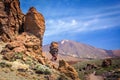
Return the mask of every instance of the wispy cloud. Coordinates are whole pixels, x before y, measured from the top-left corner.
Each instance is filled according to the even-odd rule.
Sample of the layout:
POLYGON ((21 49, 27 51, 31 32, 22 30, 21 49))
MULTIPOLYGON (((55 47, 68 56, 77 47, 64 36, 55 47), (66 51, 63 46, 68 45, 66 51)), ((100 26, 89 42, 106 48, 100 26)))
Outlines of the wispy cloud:
POLYGON ((64 21, 66 20, 62 20, 58 19, 60 20, 49 20, 46 22, 46 26, 50 26, 48 27, 47 28, 45 36, 48 36, 56 34, 60 34, 60 33, 68 31, 69 33, 70 30, 74 30, 77 29, 78 23, 79 22, 74 19, 72 20, 68 20, 64 21))
POLYGON ((119 22, 120 16, 115 16, 117 17, 112 17, 98 18, 96 17, 92 19, 83 21, 80 19, 78 18, 80 17, 73 19, 74 18, 69 19, 71 18, 67 19, 58 19, 56 20, 52 19, 54 20, 50 19, 52 20, 47 20, 46 27, 47 25, 47 29, 45 33, 44 43, 46 43, 50 42, 54 40, 57 41, 58 39, 58 41, 62 39, 67 39, 67 37, 71 37, 71 34, 75 35, 79 35, 80 33, 85 32, 85 33, 87 32, 99 30, 103 30, 106 29, 106 30, 113 27, 120 27, 120 23, 119 22), (65 32, 65 36, 64 34, 65 32))
POLYGON ((85 18, 87 19, 83 20, 82 19, 78 17, 79 18, 74 17, 76 18, 73 17, 61 19, 55 19, 55 20, 53 19, 47 20, 46 24, 47 28, 45 35, 45 36, 49 36, 53 35, 60 34, 63 32, 67 32, 65 33, 69 32, 71 33, 76 32, 80 32, 91 31, 105 29, 113 27, 120 26, 120 22, 119 24, 118 22, 120 18, 120 17, 119 15, 112 17, 111 16, 111 15, 115 15, 120 13, 120 11, 116 11, 116 12, 103 13, 96 15, 92 16, 91 19, 85 18))

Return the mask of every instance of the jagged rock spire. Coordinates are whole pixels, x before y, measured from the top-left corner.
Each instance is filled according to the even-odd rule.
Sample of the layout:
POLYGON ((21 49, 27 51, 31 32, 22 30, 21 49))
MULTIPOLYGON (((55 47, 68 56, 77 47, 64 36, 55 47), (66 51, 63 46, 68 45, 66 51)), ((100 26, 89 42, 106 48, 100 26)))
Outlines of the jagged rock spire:
POLYGON ((41 40, 41 44, 40 44, 42 47, 42 41, 45 30, 45 21, 43 15, 37 11, 34 7, 31 7, 25 17, 24 30, 26 32, 32 33, 33 34, 41 40))

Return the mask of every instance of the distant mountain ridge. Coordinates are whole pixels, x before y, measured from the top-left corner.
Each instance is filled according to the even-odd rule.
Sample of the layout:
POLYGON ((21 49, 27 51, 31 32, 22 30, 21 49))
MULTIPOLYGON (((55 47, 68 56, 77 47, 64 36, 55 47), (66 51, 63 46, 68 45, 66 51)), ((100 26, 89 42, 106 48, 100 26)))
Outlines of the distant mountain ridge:
MULTIPOLYGON (((108 50, 97 48, 94 47, 86 44, 84 44, 77 42, 69 40, 63 40, 57 43, 59 43, 59 54, 73 56, 71 57, 82 58, 89 58, 98 59, 102 59, 112 57, 116 57, 116 55, 114 55, 117 54, 117 57, 120 52, 120 50, 116 51, 108 50), (115 54, 114 53, 114 52, 117 52, 115 54)), ((51 45, 46 45, 44 46, 43 47, 43 51, 45 52, 49 52, 49 46, 51 45)))

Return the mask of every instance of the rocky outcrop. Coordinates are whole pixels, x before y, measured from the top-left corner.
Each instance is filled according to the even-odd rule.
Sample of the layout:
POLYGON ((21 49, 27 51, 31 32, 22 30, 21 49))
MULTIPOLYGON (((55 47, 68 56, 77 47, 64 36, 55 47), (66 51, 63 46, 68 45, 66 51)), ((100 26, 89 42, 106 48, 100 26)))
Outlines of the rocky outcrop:
POLYGON ((88 63, 89 64, 85 64, 87 65, 81 69, 78 70, 81 71, 86 70, 84 71, 95 69, 99 69, 100 67, 94 64, 88 63))
POLYGON ((38 12, 37 11, 34 7, 31 7, 25 17, 20 8, 20 4, 19 0, 1 0, 0 3, 0 40, 5 41, 3 42, 8 42, 5 47, 2 51, 1 53, 3 54, 4 59, 9 60, 9 61, 14 60, 20 56, 18 55, 22 53, 24 56, 20 59, 26 60, 26 56, 29 56, 33 58, 31 59, 37 60, 39 63, 44 64, 49 64, 50 67, 53 67, 53 64, 50 63, 48 59, 46 59, 42 52, 42 41, 45 29, 45 24, 44 17, 38 12))
POLYGON ((112 65, 112 60, 110 59, 104 59, 101 66, 104 67, 108 67, 112 65))
POLYGON ((71 78, 73 80, 81 80, 78 78, 78 74, 75 69, 66 62, 64 60, 60 60, 59 63, 59 65, 58 70, 63 73, 67 76, 71 78))
POLYGON ((22 60, 26 61, 27 59, 25 58, 29 56, 34 60, 35 60, 44 65, 47 65, 52 68, 56 68, 54 67, 54 63, 53 65, 45 56, 45 53, 42 52, 42 49, 40 45, 39 46, 40 42, 40 39, 32 34, 30 33, 23 32, 21 35, 17 36, 15 41, 9 42, 1 52, 1 54, 3 54, 4 59, 11 61, 12 60, 16 60, 14 59, 19 58, 15 56, 18 55, 22 53, 22 55, 24 55, 22 58, 22 60))
POLYGON ((28 33, 24 33, 26 32, 22 33, 21 35, 17 36, 15 41, 10 42, 4 47, 6 48, 2 50, 2 54, 6 56, 5 57, 9 60, 9 58, 13 58, 11 56, 15 54, 13 53, 23 53, 29 55, 33 57, 36 57, 37 54, 37 56, 40 55, 42 56, 42 50, 40 44, 39 46, 40 42, 39 38, 38 38, 32 34, 28 33))
POLYGON ((0 2, 0 38, 3 39, 1 40, 5 42, 12 41, 16 38, 14 37, 19 34, 23 29, 22 30, 23 26, 24 18, 24 14, 22 12, 20 8, 20 4, 19 0, 3 0, 1 1, 0 2))
POLYGON ((20 4, 19 0, 3 0, 1 1, 0 2, 0 39, 5 42, 9 42, 6 46, 4 50, 2 50, 2 54, 6 54, 5 55, 4 57, 9 60, 13 57, 14 57, 14 53, 16 53, 21 52, 32 56, 37 58, 41 63, 43 63, 42 59, 41 59, 35 56, 38 56, 42 54, 42 39, 45 29, 45 25, 44 16, 43 18, 42 14, 38 13, 36 9, 32 7, 31 7, 25 17, 24 14, 23 14, 20 8, 20 4), (25 21, 24 19, 25 18, 25 21))
POLYGON ((42 41, 45 29, 45 24, 44 17, 42 16, 43 15, 38 12, 37 11, 34 7, 31 7, 26 15, 25 20, 24 27, 24 31, 27 32, 31 33, 40 39, 41 41, 40 45, 42 46, 42 41))

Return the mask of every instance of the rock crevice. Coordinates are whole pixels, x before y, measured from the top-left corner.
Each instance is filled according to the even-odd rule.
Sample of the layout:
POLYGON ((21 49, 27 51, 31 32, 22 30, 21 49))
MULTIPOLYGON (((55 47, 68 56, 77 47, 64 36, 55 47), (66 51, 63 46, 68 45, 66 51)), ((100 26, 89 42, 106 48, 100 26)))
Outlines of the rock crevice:
POLYGON ((24 20, 24 15, 21 10, 20 8, 20 4, 19 0, 2 0, 0 3, 1 4, 0 9, 0 30, 1 30, 0 34, 2 41, 7 42, 12 41, 15 39, 15 35, 16 37, 19 33, 19 30, 22 28, 24 20))

